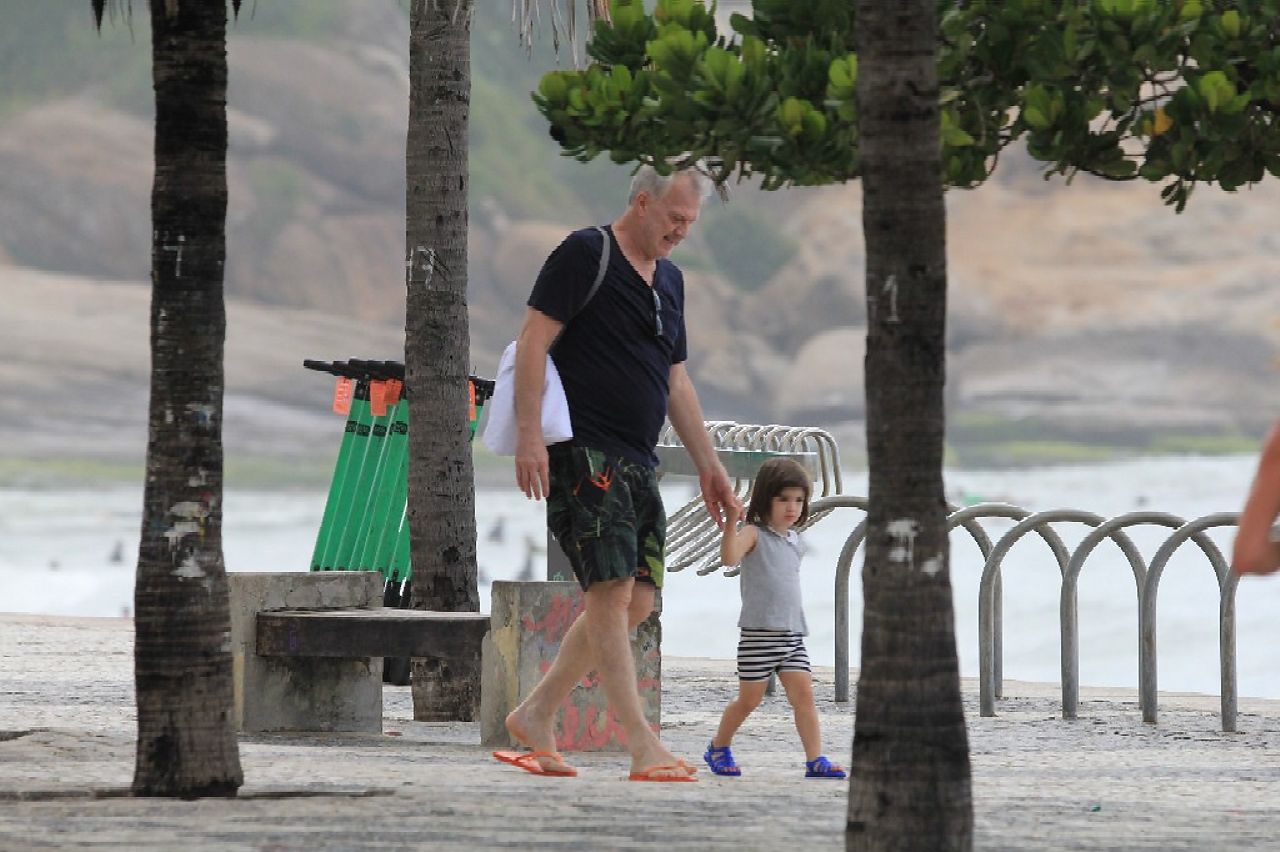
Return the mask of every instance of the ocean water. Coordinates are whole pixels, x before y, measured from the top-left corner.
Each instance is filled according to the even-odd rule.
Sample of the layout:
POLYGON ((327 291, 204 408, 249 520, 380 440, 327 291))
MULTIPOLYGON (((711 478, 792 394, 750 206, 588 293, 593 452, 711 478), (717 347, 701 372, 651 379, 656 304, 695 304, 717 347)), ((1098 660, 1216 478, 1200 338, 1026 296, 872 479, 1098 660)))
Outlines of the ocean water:
MULTIPOLYGON (((140 488, 71 490, 0 489, 0 611, 118 617, 131 608, 141 502, 140 488)), ((1186 518, 1239 509, 1253 474, 1253 457, 1181 457, 1011 471, 948 471, 947 491, 955 502, 1000 501, 1037 511, 1058 508, 1082 509, 1109 517, 1140 509, 1169 512, 1186 518)), ((1159 589, 1158 641, 1160 689, 1168 691, 1218 692, 1217 585, 1210 566, 1194 547, 1184 545, 1168 564, 1159 589)), ((1079 585, 1080 677, 1084 685, 1135 687, 1137 682, 1137 596, 1131 571, 1115 545, 1104 542, 1086 562, 1079 585)), ((225 495, 224 550, 229 571, 306 571, 324 505, 323 491, 231 491, 225 495)), ((1028 535, 1014 546, 1004 561, 1004 670, 1006 678, 1058 682, 1058 568, 1040 537, 1028 535)), ((738 581, 719 572, 701 577, 686 571, 669 575, 663 598, 664 652, 672 655, 732 658, 737 644, 738 581)), ((484 609, 491 580, 545 576, 543 505, 525 499, 514 487, 477 492, 478 560, 484 609)), ((1245 578, 1237 591, 1238 690, 1242 696, 1280 697, 1280 669, 1272 649, 1280 631, 1280 578, 1245 578)), ((863 513, 842 509, 804 533, 808 553, 802 569, 811 659, 826 666, 834 662, 835 565, 841 547, 863 513)), ((962 676, 977 675, 977 594, 983 559, 966 532, 952 535, 952 575, 962 676)), ((861 624, 860 551, 850 583, 851 662, 857 664, 861 624)), ((1148 561, 1170 531, 1154 527, 1129 530, 1148 561)), ((673 481, 663 487, 669 508, 683 504, 696 493, 691 481, 673 481)), ((1089 531, 1083 524, 1056 524, 1055 528, 1070 549, 1089 531)), ((982 524, 994 541, 1013 525, 1010 521, 986 520, 982 524)), ((846 477, 845 493, 865 494, 865 476, 846 477)), ((1229 555, 1232 528, 1210 531, 1210 535, 1229 555)))

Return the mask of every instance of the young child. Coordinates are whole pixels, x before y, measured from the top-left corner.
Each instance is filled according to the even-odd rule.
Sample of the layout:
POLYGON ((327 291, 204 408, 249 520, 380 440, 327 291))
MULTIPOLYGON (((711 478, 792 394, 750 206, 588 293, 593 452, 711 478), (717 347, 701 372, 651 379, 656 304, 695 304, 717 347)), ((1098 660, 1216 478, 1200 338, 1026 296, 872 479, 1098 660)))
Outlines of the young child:
POLYGON ((798 463, 789 459, 770 459, 760 467, 742 529, 737 529, 740 512, 736 507, 729 507, 721 543, 722 564, 739 565, 742 603, 738 652, 739 695, 725 709, 717 732, 703 757, 715 775, 737 776, 741 774, 729 746, 740 726, 763 699, 770 675, 776 671, 792 706, 796 726, 806 753, 806 778, 845 778, 847 773, 822 754, 819 721, 813 695, 811 672, 803 638, 808 632, 802 605, 799 569, 804 550, 793 526, 806 520, 809 512, 810 474, 798 463))

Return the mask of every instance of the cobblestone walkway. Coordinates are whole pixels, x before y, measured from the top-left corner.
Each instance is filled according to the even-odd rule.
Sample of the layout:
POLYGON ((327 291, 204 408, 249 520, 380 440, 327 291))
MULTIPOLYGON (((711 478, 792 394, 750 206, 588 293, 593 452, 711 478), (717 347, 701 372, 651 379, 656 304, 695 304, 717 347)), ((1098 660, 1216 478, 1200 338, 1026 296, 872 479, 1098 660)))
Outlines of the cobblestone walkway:
MULTIPOLYGON (((699 850, 843 849, 846 783, 803 779, 803 757, 784 696, 768 698, 734 743, 744 777, 723 780, 702 772, 699 784, 636 784, 625 781, 627 762, 621 754, 574 754, 578 779, 539 778, 496 763, 480 745, 477 725, 413 723, 408 688, 387 687, 384 735, 247 736, 240 743, 246 783, 238 800, 143 800, 101 795, 130 785, 135 724, 132 690, 131 623, 125 620, 0 615, 0 850, 85 849, 180 850, 647 849, 675 846, 699 850)), ((965 682, 975 793, 976 848, 987 850, 1199 850, 1280 849, 1280 701, 1241 699, 1240 733, 1221 734, 1214 697, 1163 694, 1159 726, 1143 725, 1132 690, 1082 690, 1079 721, 1062 722, 1056 686, 1008 682, 997 719, 978 717, 975 683, 965 682)), ((669 658, 664 661, 664 738, 677 754, 698 759, 735 687, 731 661, 669 658)), ((818 670, 815 681, 826 749, 835 761, 847 763, 853 728, 853 707, 834 704, 832 671, 818 670)))

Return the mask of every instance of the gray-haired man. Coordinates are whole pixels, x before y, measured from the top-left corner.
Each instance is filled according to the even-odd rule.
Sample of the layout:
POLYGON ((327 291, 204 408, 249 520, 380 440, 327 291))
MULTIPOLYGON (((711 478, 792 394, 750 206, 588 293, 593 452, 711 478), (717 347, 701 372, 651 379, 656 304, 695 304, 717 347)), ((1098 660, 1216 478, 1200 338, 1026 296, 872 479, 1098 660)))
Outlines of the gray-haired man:
POLYGON ((517 485, 530 499, 548 498, 548 526, 565 552, 584 591, 585 611, 568 630, 550 670, 505 723, 513 736, 534 751, 515 762, 529 771, 546 774, 576 774, 555 751, 554 720, 560 706, 585 675, 595 669, 628 740, 632 781, 693 781, 694 769, 668 751, 644 720, 628 633, 651 613, 663 576, 665 517, 656 481, 654 449, 664 418, 669 418, 697 467, 704 503, 719 525, 728 506, 740 503, 706 433, 699 401, 686 367, 683 275, 667 256, 685 238, 697 218, 710 181, 692 169, 661 175, 646 165, 633 178, 627 209, 603 232, 590 228, 574 232, 548 257, 530 296, 517 350, 515 395, 519 435, 515 463, 517 485), (571 441, 547 447, 542 443, 540 410, 546 355, 554 340, 552 356, 566 390, 574 436, 571 441), (599 290, 587 298, 599 268, 604 239, 611 240, 608 264, 599 290))

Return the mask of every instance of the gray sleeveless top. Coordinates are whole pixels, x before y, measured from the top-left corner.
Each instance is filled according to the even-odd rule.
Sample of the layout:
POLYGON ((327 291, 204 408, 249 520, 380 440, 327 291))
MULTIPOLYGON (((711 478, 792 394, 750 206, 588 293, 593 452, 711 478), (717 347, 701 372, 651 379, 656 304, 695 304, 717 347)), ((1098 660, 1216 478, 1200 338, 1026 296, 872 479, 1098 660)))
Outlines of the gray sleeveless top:
POLYGON ((783 536, 763 525, 757 525, 758 532, 756 545, 742 559, 739 576, 742 601, 742 608, 738 626, 747 629, 781 630, 807 635, 808 631, 802 605, 799 569, 804 550, 797 533, 791 529, 783 536))

